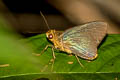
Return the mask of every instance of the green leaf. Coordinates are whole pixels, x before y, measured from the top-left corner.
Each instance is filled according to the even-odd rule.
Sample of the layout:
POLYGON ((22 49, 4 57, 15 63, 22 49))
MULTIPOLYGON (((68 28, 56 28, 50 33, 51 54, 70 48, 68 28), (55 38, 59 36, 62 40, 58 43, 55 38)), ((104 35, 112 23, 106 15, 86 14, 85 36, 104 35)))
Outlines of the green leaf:
POLYGON ((10 27, 0 15, 0 79, 2 79, 8 77, 15 76, 24 75, 36 73, 38 73, 42 70, 40 70, 41 66, 43 67, 44 65, 41 64, 39 60, 40 59, 38 59, 34 56, 32 55, 33 51, 32 48, 28 47, 27 43, 26 45, 25 42, 21 41, 20 40, 21 36, 16 33, 11 29, 10 28, 10 27))
POLYGON ((46 38, 46 35, 44 34, 37 35, 29 38, 27 39, 20 40, 21 37, 18 35, 12 30, 7 28, 8 25, 6 24, 4 20, 0 19, 0 79, 5 80, 16 80, 14 79, 21 80, 36 80, 34 79, 43 80, 67 80, 65 79, 74 80, 115 80, 116 78, 120 78, 119 74, 120 70, 119 65, 120 67, 120 35, 107 35, 106 37, 100 45, 98 49, 98 58, 92 61, 82 60, 84 59, 79 58, 81 62, 84 66, 84 68, 81 67, 74 56, 68 56, 68 54, 64 52, 60 52, 59 50, 55 50, 56 59, 53 65, 53 69, 51 72, 52 66, 52 62, 49 61, 53 58, 52 53, 52 51, 50 47, 40 56, 36 56, 35 54, 39 54, 46 46, 46 45, 51 44, 46 38), (73 64, 68 64, 68 62, 73 62, 73 64))
MULTIPOLYGON (((99 46, 98 51, 98 58, 94 60, 89 62, 89 61, 81 59, 82 58, 79 58, 81 62, 84 66, 84 68, 81 67, 78 63, 75 57, 76 56, 69 56, 67 55, 69 54, 58 51, 55 50, 56 58, 54 65, 53 72, 120 72, 119 66, 120 58, 119 59, 120 55, 120 35, 114 35, 110 34, 112 35, 107 35, 105 39, 103 41, 101 45, 99 46), (68 62, 73 62, 73 64, 68 64, 68 62)), ((44 49, 46 45, 50 44, 46 38, 45 34, 40 34, 42 35, 38 35, 34 37, 29 38, 28 41, 32 44, 34 45, 34 49, 35 53, 39 53, 44 49)), ((45 60, 45 65, 52 57, 52 52, 51 48, 48 48, 44 53, 42 56, 38 56, 39 58, 43 58, 44 62, 45 60)), ((47 67, 49 68, 52 66, 47 67)))

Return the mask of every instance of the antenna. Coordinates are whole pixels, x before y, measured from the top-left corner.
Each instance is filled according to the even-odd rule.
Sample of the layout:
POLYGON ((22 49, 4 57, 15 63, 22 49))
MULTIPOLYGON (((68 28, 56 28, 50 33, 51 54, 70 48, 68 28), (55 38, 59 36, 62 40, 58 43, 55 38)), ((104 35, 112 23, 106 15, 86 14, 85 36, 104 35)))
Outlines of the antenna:
POLYGON ((46 19, 45 20, 45 16, 42 14, 41 10, 40 13, 44 20, 46 25, 50 31, 50 28, 46 19))

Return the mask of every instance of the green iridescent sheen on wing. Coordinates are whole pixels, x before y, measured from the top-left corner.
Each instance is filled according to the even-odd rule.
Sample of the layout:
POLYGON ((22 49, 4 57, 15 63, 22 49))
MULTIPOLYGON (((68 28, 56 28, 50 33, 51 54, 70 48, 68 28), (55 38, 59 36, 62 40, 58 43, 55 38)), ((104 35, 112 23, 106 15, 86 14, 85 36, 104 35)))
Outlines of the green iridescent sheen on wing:
POLYGON ((67 30, 63 33, 63 39, 62 37, 63 44, 68 43, 70 44, 68 45, 63 45, 68 47, 69 47, 69 49, 73 52, 71 53, 75 54, 80 57, 85 59, 89 59, 95 57, 97 53, 97 48, 98 44, 99 44, 106 34, 105 35, 106 31, 106 24, 103 22, 92 22, 81 26, 77 26, 67 30))
POLYGON ((96 55, 97 51, 97 45, 96 41, 92 38, 92 36, 85 33, 82 33, 78 35, 80 36, 77 35, 76 37, 75 34, 77 34, 77 33, 74 34, 70 36, 74 38, 65 39, 67 40, 64 39, 63 43, 67 41, 70 45, 69 44, 69 48, 72 52, 73 53, 82 58, 87 59, 92 58, 96 55))
MULTIPOLYGON (((78 33, 83 33, 81 32, 88 34, 88 35, 91 34, 97 42, 98 46, 102 40, 105 36, 107 31, 107 23, 103 22, 92 22, 79 26, 74 27, 67 30, 63 33, 64 37, 63 35, 63 39, 67 37, 69 38, 70 36, 71 35, 77 32, 78 33)), ((79 34, 74 35, 77 36, 79 36, 79 34)))

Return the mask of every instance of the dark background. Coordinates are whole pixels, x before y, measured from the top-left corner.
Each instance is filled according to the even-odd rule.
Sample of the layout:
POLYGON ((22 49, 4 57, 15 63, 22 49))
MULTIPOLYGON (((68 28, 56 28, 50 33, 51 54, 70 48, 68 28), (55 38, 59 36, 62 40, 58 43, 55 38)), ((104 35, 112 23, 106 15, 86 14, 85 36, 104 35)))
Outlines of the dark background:
POLYGON ((49 4, 48 4, 46 0, 3 0, 4 4, 9 8, 9 10, 15 13, 30 13, 39 14, 40 10, 41 11, 47 14, 60 14, 60 12, 53 7, 49 4))
MULTIPOLYGON (((50 29, 61 30, 65 30, 76 25, 82 24, 85 23, 92 21, 96 21, 97 20, 102 21, 102 20, 108 23, 109 25, 108 33, 111 34, 119 34, 120 32, 120 26, 119 28, 120 22, 120 12, 119 8, 120 2, 119 0, 109 0, 104 1, 102 0, 97 2, 96 0, 88 1, 90 0, 68 0, 69 2, 66 2, 66 0, 65 0, 65 4, 64 3, 57 3, 57 1, 64 1, 64 0, 50 0, 52 4, 51 4, 48 2, 49 0, 1 0, 0 3, 0 12, 4 14, 4 16, 13 29, 17 31, 19 33, 25 36, 29 34, 31 35, 36 34, 44 33, 49 30, 48 29, 41 15, 40 14, 40 10, 43 13, 49 25, 50 29), (68 13, 63 12, 65 11, 59 10, 60 9, 66 9, 66 4, 70 4, 70 6, 74 3, 73 9, 70 9, 68 13), (73 16, 65 17, 70 14, 72 13, 74 12, 77 14, 71 15, 73 16), (78 7, 76 7, 74 2, 80 3, 78 7), (57 6, 58 8, 59 9, 54 8, 57 6), (58 7, 57 5, 61 4, 58 7), (73 1, 73 3, 69 3, 73 1), (78 11, 79 13, 78 15, 77 13, 78 11), (62 5, 64 5, 65 6, 60 6, 62 5), (76 18, 79 17, 81 18, 76 18), (89 13, 88 11, 89 9, 89 13), (77 10, 78 9, 80 10, 77 10)), ((69 7, 68 8, 69 10, 69 7)))
POLYGON ((19 33, 25 36, 29 36, 38 34, 43 33, 44 33, 49 30, 48 29, 43 19, 40 14, 40 12, 41 10, 44 15, 46 19, 47 20, 50 27, 50 29, 63 30, 64 30, 74 25, 67 19, 55 8, 46 2, 46 0, 3 0, 3 3, 8 10, 8 12, 5 12, 5 14, 6 18, 13 28, 14 29, 19 33), (11 15, 8 15, 9 14, 11 15))

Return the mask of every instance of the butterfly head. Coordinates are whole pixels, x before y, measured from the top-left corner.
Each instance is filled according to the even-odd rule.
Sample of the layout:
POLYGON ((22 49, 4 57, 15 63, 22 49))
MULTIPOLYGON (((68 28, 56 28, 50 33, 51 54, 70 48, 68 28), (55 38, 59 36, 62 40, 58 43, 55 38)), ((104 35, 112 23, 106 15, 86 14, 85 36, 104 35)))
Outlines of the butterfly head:
POLYGON ((47 38, 51 41, 54 41, 55 34, 55 30, 50 30, 47 32, 46 33, 47 38))

